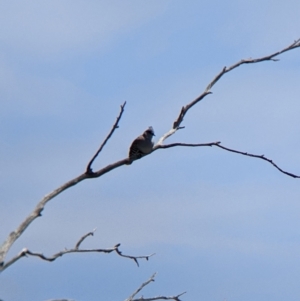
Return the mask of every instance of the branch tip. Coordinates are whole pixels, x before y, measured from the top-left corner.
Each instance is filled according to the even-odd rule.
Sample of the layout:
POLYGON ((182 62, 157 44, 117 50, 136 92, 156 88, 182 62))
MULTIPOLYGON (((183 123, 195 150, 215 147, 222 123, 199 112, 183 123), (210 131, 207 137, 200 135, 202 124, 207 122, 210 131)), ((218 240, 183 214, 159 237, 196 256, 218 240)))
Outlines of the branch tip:
POLYGON ((282 173, 294 178, 300 178, 300 176, 289 172, 285 171, 282 169, 270 159, 264 156, 266 155, 262 154, 264 155, 256 155, 251 153, 245 152, 240 151, 226 147, 220 144, 216 144, 214 145, 225 150, 231 152, 255 158, 261 159, 270 163, 271 164, 278 170, 282 173))
POLYGON ((120 113, 119 114, 115 122, 106 138, 104 140, 95 154, 89 162, 86 168, 86 172, 84 172, 88 175, 93 175, 92 169, 91 167, 93 163, 97 157, 104 147, 107 142, 111 137, 113 134, 115 130, 119 128, 119 122, 123 114, 125 105, 126 105, 126 100, 123 105, 121 105, 120 113))

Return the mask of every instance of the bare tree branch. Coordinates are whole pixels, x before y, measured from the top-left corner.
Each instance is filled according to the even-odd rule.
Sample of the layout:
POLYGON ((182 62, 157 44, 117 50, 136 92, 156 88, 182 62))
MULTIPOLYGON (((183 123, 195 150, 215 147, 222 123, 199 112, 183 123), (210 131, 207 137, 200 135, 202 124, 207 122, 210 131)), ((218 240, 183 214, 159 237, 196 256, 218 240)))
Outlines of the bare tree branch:
POLYGON ((289 172, 285 171, 282 169, 270 159, 269 159, 263 155, 257 155, 246 152, 243 152, 236 150, 225 147, 219 144, 216 144, 214 145, 225 150, 231 152, 239 154, 246 156, 257 158, 264 160, 268 162, 274 166, 277 169, 281 172, 291 177, 296 178, 300 178, 300 176, 293 174, 289 172))
POLYGON ((270 55, 260 58, 254 59, 248 58, 250 59, 243 59, 229 67, 224 67, 219 74, 216 75, 214 79, 210 82, 202 94, 201 94, 194 100, 182 108, 176 120, 174 121, 172 129, 167 133, 159 140, 157 144, 162 144, 164 140, 175 133, 179 129, 184 117, 188 111, 190 109, 208 95, 212 93, 210 90, 224 74, 229 72, 243 64, 257 63, 264 61, 279 61, 273 58, 283 53, 299 47, 300 47, 300 39, 293 41, 292 44, 285 48, 270 55))
POLYGON ((33 252, 26 248, 22 249, 20 253, 0 267, 0 271, 4 270, 17 261, 22 258, 26 256, 33 256, 38 257, 43 260, 51 262, 56 260, 57 258, 61 257, 66 254, 75 253, 109 253, 116 252, 119 256, 133 260, 139 266, 138 259, 144 259, 149 260, 150 257, 154 255, 154 253, 149 255, 139 256, 123 255, 119 248, 121 244, 116 244, 114 247, 105 249, 79 249, 80 244, 89 236, 93 235, 96 229, 82 236, 76 244, 74 248, 70 249, 66 249, 55 254, 49 257, 41 253, 33 252))
MULTIPOLYGON (((126 102, 121 106, 121 110, 119 115, 109 134, 88 164, 85 172, 77 177, 71 180, 54 190, 43 198, 37 205, 36 207, 14 231, 10 233, 6 240, 3 243, 0 248, 0 269, 4 264, 4 260, 9 250, 14 243, 34 220, 41 215, 41 213, 48 202, 62 192, 71 187, 86 179, 97 178, 113 170, 114 169, 126 164, 131 163, 130 159, 126 158, 117 162, 110 164, 103 168, 95 172, 92 171, 91 166, 94 161, 112 135, 116 128, 118 128, 118 123, 122 116, 126 102)), ((279 51, 268 56, 256 59, 251 59, 243 60, 229 67, 224 67, 220 73, 212 80, 203 93, 190 103, 183 107, 177 119, 174 121, 172 129, 160 138, 157 144, 154 146, 153 151, 160 148, 168 148, 168 146, 162 146, 164 141, 178 130, 184 128, 180 126, 187 111, 200 101, 206 96, 211 93, 210 90, 221 77, 226 73, 243 64, 255 63, 270 60, 277 61, 273 58, 287 51, 300 47, 300 38, 289 46, 279 51)), ((284 172, 288 175, 292 176, 294 175, 284 172)))
POLYGON ((165 149, 178 146, 193 147, 212 146, 216 146, 227 151, 247 156, 256 158, 261 159, 268 162, 281 172, 291 177, 296 178, 300 178, 300 176, 294 174, 283 170, 276 164, 272 160, 268 158, 263 155, 258 155, 240 151, 223 146, 220 141, 216 141, 218 142, 204 143, 195 144, 191 143, 175 143, 164 145, 158 145, 154 148, 153 152, 154 151, 158 149, 165 149))
POLYGON ((13 244, 22 234, 26 229, 37 217, 41 216, 41 213, 48 201, 55 197, 65 190, 77 184, 83 180, 89 177, 86 173, 81 175, 64 184, 47 195, 39 202, 34 210, 25 219, 17 228, 15 231, 11 232, 0 248, 0 268, 4 263, 4 259, 6 255, 10 248, 13 244))
POLYGON ((162 300, 169 300, 182 301, 178 298, 187 292, 184 292, 178 295, 174 296, 168 296, 170 297, 164 296, 160 296, 148 298, 144 298, 143 296, 137 299, 134 299, 135 296, 146 286, 150 283, 155 281, 154 279, 156 275, 156 273, 154 273, 146 282, 142 283, 138 289, 128 298, 124 301, 143 301, 162 300))
POLYGON ((156 145, 153 150, 154 151, 158 150, 159 149, 165 149, 178 146, 193 147, 211 146, 215 146, 220 144, 222 142, 218 141, 217 142, 203 143, 196 144, 192 143, 175 143, 163 145, 156 145))
POLYGON ((146 259, 148 261, 150 257, 154 256, 155 254, 156 253, 149 254, 151 255, 143 256, 137 256, 123 255, 121 251, 118 248, 121 244, 118 244, 114 247, 117 249, 113 250, 116 251, 117 254, 122 257, 127 258, 134 260, 138 267, 139 265, 138 259, 146 259))
POLYGON ((94 229, 90 232, 89 232, 81 237, 77 243, 76 242, 75 249, 78 249, 82 242, 89 236, 93 236, 95 231, 96 231, 96 228, 94 229))
POLYGON ((39 202, 34 210, 25 219, 17 228, 15 231, 11 232, 0 248, 0 268, 4 263, 4 259, 6 255, 10 248, 13 244, 22 234, 26 229, 37 217, 41 216, 41 212, 42 212, 46 204, 52 199, 67 189, 73 186, 86 179, 97 178, 107 173, 116 168, 126 164, 129 162, 129 158, 125 158, 125 159, 118 161, 103 168, 96 172, 90 173, 84 173, 77 177, 64 184, 47 195, 39 202))
POLYGON ((71 180, 54 190, 43 198, 37 205, 36 207, 25 219, 17 228, 15 231, 11 232, 0 248, 0 272, 2 267, 4 264, 4 260, 9 250, 14 243, 22 234, 26 229, 37 217, 41 216, 41 213, 48 202, 55 197, 65 190, 73 186, 86 179, 99 177, 108 172, 118 167, 128 163, 129 159, 127 158, 109 165, 103 168, 96 173, 92 172, 91 166, 93 162, 101 151, 106 143, 112 135, 116 128, 118 128, 118 124, 122 116, 126 102, 121 106, 121 109, 118 117, 110 132, 100 147, 87 166, 86 172, 71 180))
POLYGON ((115 130, 119 127, 118 124, 121 118, 124 111, 124 108, 126 104, 126 100, 123 104, 123 105, 120 106, 121 108, 120 112, 116 120, 116 121, 107 137, 105 139, 97 151, 88 164, 86 169, 86 173, 93 173, 92 169, 91 167, 94 161, 102 150, 107 142, 113 134, 115 130))

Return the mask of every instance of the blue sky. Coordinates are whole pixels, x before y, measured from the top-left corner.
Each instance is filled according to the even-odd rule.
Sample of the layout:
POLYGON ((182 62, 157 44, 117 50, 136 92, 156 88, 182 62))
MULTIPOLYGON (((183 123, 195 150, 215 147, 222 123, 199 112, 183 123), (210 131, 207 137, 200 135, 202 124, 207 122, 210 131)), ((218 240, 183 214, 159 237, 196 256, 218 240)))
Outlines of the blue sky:
MULTIPOLYGON (((95 170, 126 157, 131 141, 151 124, 156 132, 156 141, 170 129, 182 106, 196 98, 220 70, 244 58, 265 56, 285 47, 300 37, 299 1, 164 1, 53 1, 1 1, 0 20, 0 197, 1 242, 25 218, 44 195, 83 172, 88 162, 111 128, 123 102, 128 101, 119 127, 95 163, 95 170)), ((82 246, 88 248, 108 248, 120 242, 123 253, 135 255, 157 253, 147 262, 141 261, 138 269, 133 262, 113 255, 85 254, 66 255, 51 264, 32 257, 23 259, 1 274, 0 297, 5 301, 35 301, 56 298, 68 298, 76 300, 124 300, 143 282, 157 271, 156 281, 144 289, 143 296, 172 295, 187 291, 182 300, 259 301, 299 300, 300 248, 300 225, 299 180, 287 177, 265 162, 233 154, 214 148, 174 148, 158 151, 129 166, 124 166, 98 179, 85 181, 55 198, 47 205, 42 218, 37 219, 11 249, 9 256, 13 256, 24 247, 50 255, 65 248, 71 248, 83 234, 97 227, 95 236, 86 240, 82 246)), ((300 175, 299 140, 300 48, 280 56, 280 61, 242 66, 225 75, 213 89, 213 94, 208 96, 188 113, 183 123, 185 129, 178 132, 167 141, 196 143, 221 141, 225 146, 267 156, 286 170, 300 175)))

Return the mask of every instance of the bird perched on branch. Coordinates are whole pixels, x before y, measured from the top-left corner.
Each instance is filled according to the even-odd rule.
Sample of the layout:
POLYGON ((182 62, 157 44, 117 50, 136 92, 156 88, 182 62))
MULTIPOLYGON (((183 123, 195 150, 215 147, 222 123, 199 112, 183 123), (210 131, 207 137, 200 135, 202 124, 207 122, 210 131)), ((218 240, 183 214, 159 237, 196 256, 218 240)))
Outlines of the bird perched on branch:
POLYGON ((129 150, 129 158, 131 162, 126 164, 128 165, 131 164, 133 160, 139 159, 144 156, 150 153, 151 153, 154 144, 152 141, 152 137, 155 136, 153 128, 150 126, 144 133, 136 138, 132 143, 129 150))

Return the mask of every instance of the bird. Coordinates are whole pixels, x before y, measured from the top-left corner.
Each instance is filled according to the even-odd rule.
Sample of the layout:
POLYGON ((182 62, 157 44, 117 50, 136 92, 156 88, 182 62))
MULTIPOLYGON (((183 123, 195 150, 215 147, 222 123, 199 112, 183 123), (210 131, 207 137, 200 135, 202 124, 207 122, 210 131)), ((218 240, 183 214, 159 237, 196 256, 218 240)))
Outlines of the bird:
POLYGON ((148 154, 151 153, 154 144, 152 141, 152 137, 155 136, 152 126, 150 126, 144 133, 136 138, 132 143, 129 150, 129 156, 130 161, 127 165, 131 164, 133 160, 135 160, 139 159, 148 154))

